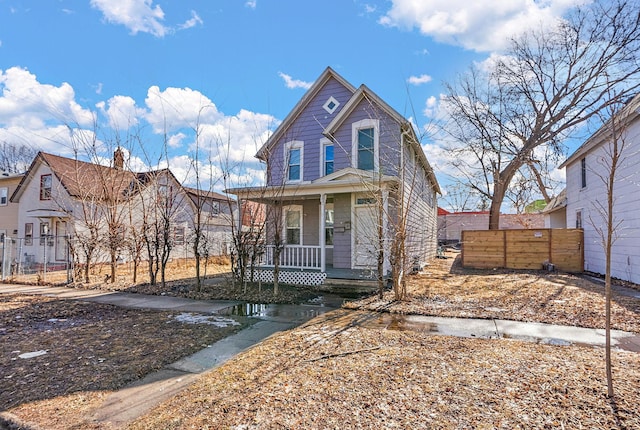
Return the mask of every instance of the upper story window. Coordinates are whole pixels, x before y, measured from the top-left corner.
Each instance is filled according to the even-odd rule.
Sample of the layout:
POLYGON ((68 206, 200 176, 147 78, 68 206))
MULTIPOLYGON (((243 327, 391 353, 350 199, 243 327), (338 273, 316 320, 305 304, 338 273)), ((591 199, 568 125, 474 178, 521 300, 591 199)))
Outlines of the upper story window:
POLYGON ((41 176, 40 181, 40 200, 51 200, 52 178, 52 174, 46 174, 41 176))
POLYGON ((328 175, 334 172, 334 145, 331 143, 325 143, 323 146, 323 175, 328 175))
POLYGON ((8 188, 6 187, 0 187, 0 206, 6 206, 8 203, 8 188))
POLYGON ((585 188, 587 186, 586 169, 587 171, 586 161, 586 157, 581 159, 581 188, 585 188))
POLYGON ((353 166, 359 169, 373 171, 378 169, 378 156, 379 138, 378 136, 379 124, 378 120, 365 119, 354 123, 352 127, 352 152, 353 166))
POLYGON ((292 141, 286 144, 286 158, 287 168, 286 177, 288 182, 292 182, 301 181, 303 177, 303 148, 304 150, 303 142, 299 141, 292 141))

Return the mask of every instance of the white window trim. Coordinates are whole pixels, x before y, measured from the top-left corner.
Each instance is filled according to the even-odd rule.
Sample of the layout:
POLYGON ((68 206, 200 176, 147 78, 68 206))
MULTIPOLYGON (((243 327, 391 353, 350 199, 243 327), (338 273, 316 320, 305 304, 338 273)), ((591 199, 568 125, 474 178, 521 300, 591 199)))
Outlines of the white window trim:
POLYGON ((304 242, 303 238, 304 226, 304 220, 303 205, 289 205, 283 207, 282 220, 283 229, 282 230, 282 239, 284 243, 288 246, 303 246, 304 242), (300 244, 287 244, 287 225, 286 218, 287 212, 291 212, 296 211, 300 213, 300 244))
POLYGON ((0 194, 4 194, 4 197, 5 201, 3 204, 1 200, 0 201, 0 206, 7 206, 9 201, 9 198, 8 187, 0 187, 0 194))
POLYGON ((325 103, 323 106, 323 108, 327 113, 332 114, 333 114, 340 104, 332 95, 325 103), (332 103, 334 104, 333 109, 328 106, 332 103))
POLYGON ((328 175, 327 174, 325 170, 325 162, 326 164, 325 155, 326 157, 325 148, 327 146, 334 146, 334 173, 335 171, 335 147, 334 142, 329 139, 323 137, 320 141, 321 154, 320 155, 320 168, 319 173, 320 171, 320 177, 328 175))
POLYGON ((304 142, 297 140, 293 140, 288 142, 284 146, 284 161, 285 163, 284 176, 285 183, 298 183, 303 182, 304 174, 304 142), (289 180, 289 151, 292 149, 300 149, 300 174, 299 179, 295 180, 289 180))
POLYGON ((363 120, 352 123, 352 167, 357 168, 358 166, 358 130, 369 128, 374 128, 374 171, 378 171, 379 167, 379 120, 375 119, 363 119, 363 120))

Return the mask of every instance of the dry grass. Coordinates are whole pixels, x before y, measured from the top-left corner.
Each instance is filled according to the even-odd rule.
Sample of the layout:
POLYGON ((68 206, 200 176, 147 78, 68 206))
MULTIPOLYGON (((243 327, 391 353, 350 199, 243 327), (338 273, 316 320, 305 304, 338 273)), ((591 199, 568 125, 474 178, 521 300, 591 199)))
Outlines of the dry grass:
MULTIPOLYGON (((46 411, 55 415, 58 409, 72 410, 90 402, 85 399, 100 399, 102 393, 117 389, 153 371, 205 347, 239 329, 239 325, 220 328, 204 324, 187 324, 174 320, 177 313, 121 308, 110 305, 56 299, 39 296, 0 295, 0 384, 0 410, 15 408, 20 416, 31 419, 35 412, 46 411), (21 354, 44 350, 43 355, 32 358, 20 358, 21 354), (53 404, 52 408, 41 408, 41 402, 53 404)), ((51 418, 40 422, 48 423, 51 418)))
POLYGON ((640 355, 628 352, 614 352, 617 409, 607 400, 602 349, 581 347, 540 345, 511 340, 465 339, 419 333, 364 328, 362 322, 372 315, 364 312, 349 313, 341 310, 316 319, 307 325, 266 341, 205 375, 187 391, 157 408, 131 425, 132 429, 162 428, 167 429, 339 429, 498 428, 509 429, 556 428, 640 428, 640 417, 636 408, 640 397, 640 355), (335 353, 352 352, 344 356, 335 353))
MULTIPOLYGON (((347 304, 347 308, 373 310, 404 314, 413 314, 471 318, 488 318, 539 322, 593 328, 605 328, 605 301, 603 285, 588 279, 564 273, 553 273, 541 271, 475 270, 462 268, 454 254, 449 254, 450 258, 434 260, 422 273, 409 277, 408 288, 409 300, 396 302, 392 292, 386 292, 382 301, 376 296, 347 304)), ((640 333, 640 299, 628 297, 614 291, 612 306, 612 328, 640 333)))
MULTIPOLYGON (((640 353, 613 350, 615 399, 607 399, 603 349, 595 347, 542 345, 507 339, 467 339, 436 335, 423 331, 400 331, 374 324, 377 317, 370 309, 388 312, 524 320, 594 327, 603 327, 604 302, 602 285, 575 276, 540 272, 484 271, 464 270, 449 260, 435 260, 425 273, 410 278, 408 302, 394 302, 390 291, 382 301, 371 297, 349 305, 360 310, 339 310, 317 318, 299 328, 272 337, 202 376, 193 386, 129 425, 133 429, 217 429, 436 428, 451 429, 640 428, 640 353)), ((65 429, 74 428, 108 428, 87 419, 109 391, 99 387, 44 395, 9 410, 29 428, 65 429)), ((614 296, 614 327, 640 333, 639 300, 614 296)))

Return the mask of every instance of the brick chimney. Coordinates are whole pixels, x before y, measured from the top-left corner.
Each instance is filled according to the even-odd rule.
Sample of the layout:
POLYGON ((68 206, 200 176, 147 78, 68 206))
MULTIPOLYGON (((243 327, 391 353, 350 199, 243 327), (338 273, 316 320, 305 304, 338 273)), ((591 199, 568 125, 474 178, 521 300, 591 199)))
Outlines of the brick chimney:
POLYGON ((113 163, 114 168, 119 169, 117 170, 122 170, 124 166, 124 156, 123 152, 119 146, 114 152, 113 163))

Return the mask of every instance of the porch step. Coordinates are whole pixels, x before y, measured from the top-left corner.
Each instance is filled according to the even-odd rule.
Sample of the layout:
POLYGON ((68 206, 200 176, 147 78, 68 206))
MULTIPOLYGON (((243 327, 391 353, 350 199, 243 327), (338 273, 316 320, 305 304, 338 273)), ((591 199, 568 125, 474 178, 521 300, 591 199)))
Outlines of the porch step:
POLYGON ((359 295, 369 294, 377 291, 378 285, 376 280, 350 279, 327 278, 322 285, 317 286, 318 290, 342 295, 346 295, 350 294, 359 295))

